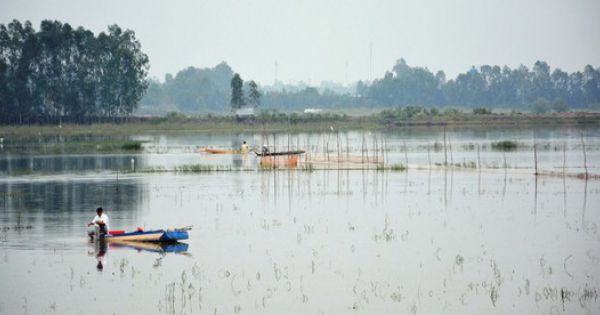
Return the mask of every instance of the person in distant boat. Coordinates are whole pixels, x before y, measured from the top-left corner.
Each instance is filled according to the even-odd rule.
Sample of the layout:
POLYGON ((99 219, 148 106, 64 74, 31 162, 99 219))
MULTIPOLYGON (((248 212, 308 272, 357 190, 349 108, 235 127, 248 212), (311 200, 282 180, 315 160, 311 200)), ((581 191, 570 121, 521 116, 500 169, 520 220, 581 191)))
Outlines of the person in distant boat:
POLYGON ((264 155, 268 154, 269 152, 269 150, 267 146, 265 145, 263 145, 262 150, 261 154, 262 153, 264 155))
POLYGON ((245 154, 249 152, 249 147, 246 141, 243 141, 243 144, 241 146, 241 153, 245 154))
POLYGON ((92 221, 88 223, 88 227, 94 226, 93 230, 88 231, 88 234, 92 240, 95 234, 95 227, 98 227, 99 235, 96 236, 103 236, 109 233, 109 218, 104 212, 102 207, 98 207, 96 210, 96 214, 97 214, 92 221))

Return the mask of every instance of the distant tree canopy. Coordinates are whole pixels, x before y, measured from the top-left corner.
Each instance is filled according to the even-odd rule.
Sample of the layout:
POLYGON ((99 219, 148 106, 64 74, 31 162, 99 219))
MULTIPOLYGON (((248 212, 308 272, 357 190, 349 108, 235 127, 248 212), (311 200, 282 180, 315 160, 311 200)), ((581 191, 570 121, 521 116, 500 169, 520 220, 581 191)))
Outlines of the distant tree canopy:
POLYGON ((123 30, 117 25, 108 26, 108 33, 101 32, 97 37, 92 32, 81 27, 75 29, 68 24, 57 21, 45 20, 41 22, 40 31, 36 31, 28 20, 25 24, 15 20, 7 25, 0 25, 0 123, 39 123, 56 122, 60 120, 79 122, 95 121, 99 119, 111 119, 129 114, 135 109, 147 87, 148 58, 142 51, 133 31, 123 30))
POLYGON ((335 108, 346 108, 355 107, 368 104, 368 100, 348 94, 337 94, 329 90, 319 92, 315 87, 308 87, 299 91, 275 91, 267 93, 263 96, 262 107, 266 109, 285 110, 303 110, 307 108, 324 108, 328 109, 335 108))
POLYGON ((229 110, 229 106, 231 93, 230 82, 233 76, 233 72, 230 66, 223 62, 212 68, 204 68, 202 69, 191 67, 178 72, 174 77, 171 75, 166 75, 164 84, 151 79, 147 94, 141 99, 142 110, 150 112, 161 112, 161 109, 175 110, 188 113, 203 112, 219 112, 223 113, 229 110))
POLYGON ((257 83, 254 81, 249 81, 248 84, 249 91, 248 94, 248 102, 250 106, 256 107, 260 106, 261 101, 260 100, 262 94, 259 90, 257 83))
POLYGON ((400 59, 393 68, 391 72, 387 72, 384 77, 367 86, 361 82, 357 85, 357 93, 377 104, 388 106, 424 105, 431 106, 451 106, 527 107, 539 112, 542 107, 539 98, 554 100, 557 104, 554 109, 558 111, 564 111, 567 104, 574 108, 580 108, 600 103, 600 69, 587 65, 582 72, 567 73, 559 69, 551 70, 548 64, 538 60, 530 71, 525 65, 513 70, 508 67, 491 66, 485 65, 458 75, 454 80, 446 81, 445 74, 441 71, 434 74, 425 68, 408 66, 404 59, 400 59))
MULTIPOLYGON (((241 97, 242 102, 255 106, 260 102, 261 108, 268 110, 298 111, 311 107, 326 109, 336 108, 340 109, 356 107, 402 107, 411 106, 444 107, 451 106, 478 109, 476 113, 481 114, 494 108, 526 109, 538 113, 551 111, 563 112, 573 108, 600 108, 600 69, 587 65, 582 72, 567 73, 559 69, 551 70, 549 65, 541 61, 536 62, 531 70, 524 66, 513 69, 506 66, 502 67, 485 65, 460 74, 455 79, 447 80, 445 73, 441 70, 434 73, 423 67, 411 67, 401 58, 385 76, 372 82, 357 82, 355 94, 339 94, 327 89, 319 89, 299 85, 297 89, 285 89, 260 91, 260 87, 252 80, 242 84, 242 93, 246 94, 248 98, 241 97)), ((143 105, 154 106, 169 104, 175 104, 172 108, 186 112, 212 112, 225 113, 229 112, 233 101, 232 86, 233 71, 227 64, 223 63, 211 69, 189 68, 178 73, 176 77, 167 76, 165 83, 151 82, 147 94, 142 101, 143 105)))

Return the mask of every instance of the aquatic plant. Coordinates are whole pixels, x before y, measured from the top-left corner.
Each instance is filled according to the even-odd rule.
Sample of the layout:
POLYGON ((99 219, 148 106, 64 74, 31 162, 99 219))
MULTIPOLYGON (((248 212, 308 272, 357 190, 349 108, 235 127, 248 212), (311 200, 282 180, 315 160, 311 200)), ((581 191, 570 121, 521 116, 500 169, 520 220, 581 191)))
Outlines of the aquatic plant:
POLYGON ((517 147, 517 142, 509 140, 503 140, 505 141, 493 142, 491 146, 493 148, 491 149, 502 151, 512 151, 516 149, 517 147))
POLYGON ((215 170, 214 166, 209 165, 197 164, 192 164, 188 165, 185 165, 177 166, 174 171, 181 172, 210 172, 215 170))
POLYGON ((395 171, 403 171, 407 170, 407 167, 403 164, 399 163, 397 164, 393 164, 390 166, 390 170, 395 171))
POLYGON ((315 170, 315 168, 313 164, 314 163, 306 163, 300 168, 305 171, 311 172, 315 170))
POLYGON ((121 149, 126 150, 136 151, 141 150, 142 146, 142 142, 141 141, 131 140, 130 141, 126 141, 121 145, 121 149))

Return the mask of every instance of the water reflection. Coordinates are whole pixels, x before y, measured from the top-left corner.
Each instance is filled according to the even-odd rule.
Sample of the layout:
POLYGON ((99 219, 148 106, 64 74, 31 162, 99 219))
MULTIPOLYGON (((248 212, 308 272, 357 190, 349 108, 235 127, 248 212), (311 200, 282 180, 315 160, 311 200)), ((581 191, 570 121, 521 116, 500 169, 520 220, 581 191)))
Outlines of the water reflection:
POLYGON ((94 242, 95 248, 94 254, 97 264, 96 263, 96 268, 100 271, 102 271, 104 267, 105 257, 107 250, 107 244, 104 238, 98 238, 98 240, 94 242))
MULTIPOLYGON (((6 225, 10 222, 17 222, 25 226, 32 226, 36 237, 44 237, 43 233, 58 231, 62 234, 86 233, 85 223, 90 221, 95 214, 95 209, 99 206, 103 207, 113 222, 117 222, 125 226, 138 226, 140 213, 143 209, 147 199, 148 189, 146 185, 140 182, 140 178, 128 177, 122 177, 119 181, 111 177, 89 177, 79 180, 73 180, 68 177, 49 180, 7 181, 0 181, 0 225, 6 225)), ((15 238, 16 243, 23 242, 15 238)))
POLYGON ((187 253, 189 246, 187 243, 178 242, 158 243, 146 242, 124 241, 117 242, 113 241, 109 242, 110 250, 117 249, 131 249, 136 250, 139 252, 143 251, 163 254, 166 253, 187 253))
POLYGON ((119 250, 133 250, 139 252, 144 252, 157 253, 161 255, 156 262, 155 260, 155 267, 162 262, 162 259, 166 254, 173 253, 185 255, 189 255, 188 250, 189 246, 187 243, 177 242, 159 243, 128 241, 107 241, 103 238, 99 238, 94 241, 91 241, 94 247, 94 251, 87 253, 93 256, 96 267, 99 271, 103 271, 105 264, 105 258, 108 251, 119 250))

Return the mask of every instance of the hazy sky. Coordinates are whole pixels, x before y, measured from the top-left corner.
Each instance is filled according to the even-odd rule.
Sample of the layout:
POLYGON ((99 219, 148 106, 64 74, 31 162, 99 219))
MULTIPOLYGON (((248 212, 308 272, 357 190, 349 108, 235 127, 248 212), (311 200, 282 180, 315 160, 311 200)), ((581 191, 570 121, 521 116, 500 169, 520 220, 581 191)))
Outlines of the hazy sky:
POLYGON ((99 32, 112 23, 134 30, 150 60, 150 75, 162 79, 165 73, 174 73, 188 66, 211 67, 224 60, 246 79, 254 79, 265 85, 274 81, 276 60, 278 64, 278 78, 285 82, 303 81, 318 84, 323 80, 347 82, 370 78, 370 43, 372 41, 373 77, 380 77, 402 56, 411 65, 425 66, 434 71, 444 69, 449 78, 467 70, 473 65, 492 64, 515 66, 522 64, 529 66, 539 59, 568 71, 581 70, 585 64, 600 66, 600 0, 549 0, 397 1, 331 1, 327 0, 295 1, 282 0, 264 1, 219 0, 213 1, 190 1, 108 0, 94 1, 72 0, 0 0, 0 23, 7 23, 14 19, 31 20, 38 30, 41 19, 55 19, 99 32))

